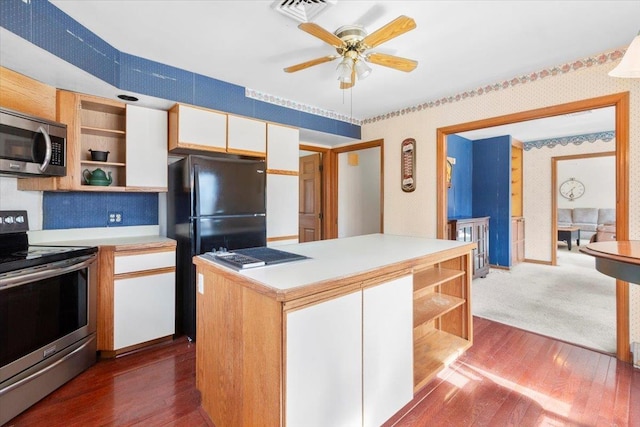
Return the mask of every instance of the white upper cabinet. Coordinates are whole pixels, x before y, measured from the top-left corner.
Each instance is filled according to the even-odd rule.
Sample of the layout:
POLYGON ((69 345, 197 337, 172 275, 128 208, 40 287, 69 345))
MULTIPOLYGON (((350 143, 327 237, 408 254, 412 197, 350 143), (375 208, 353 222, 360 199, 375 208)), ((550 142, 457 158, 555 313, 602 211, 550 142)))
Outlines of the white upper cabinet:
POLYGON ((169 112, 170 129, 169 142, 169 150, 180 149, 189 149, 209 151, 226 151, 227 131, 227 115, 222 113, 210 110, 192 107, 180 104, 176 104, 169 112))
POLYGON ((166 111, 146 108, 130 105, 126 106, 126 121, 127 125, 126 138, 127 142, 126 155, 126 179, 127 187, 133 187, 156 188, 160 190, 167 188, 167 162, 168 152, 167 147, 168 125, 168 115, 166 111))
POLYGON ((273 124, 269 123, 267 127, 267 167, 272 170, 299 171, 299 130, 295 128, 273 124))
POLYGON ((267 192, 266 197, 266 213, 267 239, 289 237, 290 239, 297 238, 298 234, 298 213, 299 185, 298 176, 274 174, 267 174, 266 185, 267 192))
POLYGON ((266 122, 232 115, 228 115, 228 142, 227 151, 231 153, 246 154, 250 154, 264 156, 266 152, 266 122))

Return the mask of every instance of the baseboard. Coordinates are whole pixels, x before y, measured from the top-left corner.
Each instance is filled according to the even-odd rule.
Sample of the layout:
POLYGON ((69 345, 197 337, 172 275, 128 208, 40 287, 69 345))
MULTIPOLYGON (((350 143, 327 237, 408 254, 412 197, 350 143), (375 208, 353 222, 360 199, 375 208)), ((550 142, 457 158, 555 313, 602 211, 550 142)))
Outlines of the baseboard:
POLYGON ((550 261, 537 260, 533 259, 529 259, 525 258, 524 262, 537 264, 546 265, 552 265, 552 262, 550 261))

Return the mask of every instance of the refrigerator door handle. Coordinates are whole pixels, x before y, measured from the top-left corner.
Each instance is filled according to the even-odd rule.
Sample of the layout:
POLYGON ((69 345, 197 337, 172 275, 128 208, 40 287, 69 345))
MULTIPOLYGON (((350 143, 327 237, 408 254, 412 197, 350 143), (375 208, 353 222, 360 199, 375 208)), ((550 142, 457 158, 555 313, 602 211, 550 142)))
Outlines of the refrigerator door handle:
POLYGON ((195 164, 193 167, 193 177, 194 181, 193 188, 193 212, 195 217, 200 216, 200 206, 199 208, 200 200, 200 196, 199 173, 199 165, 195 164))
POLYGON ((200 225, 199 227, 198 221, 193 221, 194 236, 195 244, 195 254, 201 254, 201 238, 200 225))

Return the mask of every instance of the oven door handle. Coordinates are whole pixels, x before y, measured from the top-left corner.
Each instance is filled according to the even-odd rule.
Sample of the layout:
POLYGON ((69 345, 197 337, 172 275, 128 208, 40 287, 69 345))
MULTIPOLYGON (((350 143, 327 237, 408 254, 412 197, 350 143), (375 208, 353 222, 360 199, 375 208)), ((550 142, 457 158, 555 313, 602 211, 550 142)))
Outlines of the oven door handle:
POLYGON ((71 265, 70 260, 66 260, 53 263, 42 266, 33 267, 24 270, 19 274, 0 279, 0 289, 6 289, 34 282, 52 277, 58 276, 85 268, 94 262, 97 258, 96 254, 74 258, 71 265))

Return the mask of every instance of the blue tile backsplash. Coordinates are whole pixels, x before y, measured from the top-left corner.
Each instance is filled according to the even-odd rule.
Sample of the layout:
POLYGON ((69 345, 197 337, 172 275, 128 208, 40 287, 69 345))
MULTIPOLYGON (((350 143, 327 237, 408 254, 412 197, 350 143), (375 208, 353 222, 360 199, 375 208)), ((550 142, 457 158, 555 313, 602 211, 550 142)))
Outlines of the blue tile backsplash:
POLYGON ((107 193, 79 192, 43 192, 43 229, 91 228, 96 227, 120 226, 158 225, 158 193, 107 193), (109 214, 113 212, 122 213, 122 223, 109 223, 109 214))
POLYGON ((359 139, 361 135, 360 126, 263 102, 244 96, 246 88, 119 51, 46 0, 0 0, 0 26, 10 31, 113 86, 121 89, 177 102, 182 102, 273 122, 359 139))

